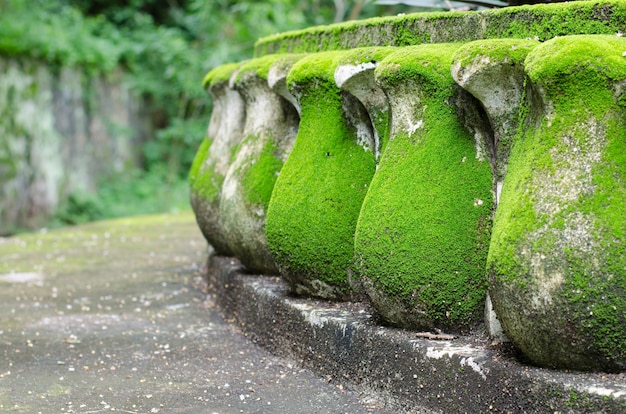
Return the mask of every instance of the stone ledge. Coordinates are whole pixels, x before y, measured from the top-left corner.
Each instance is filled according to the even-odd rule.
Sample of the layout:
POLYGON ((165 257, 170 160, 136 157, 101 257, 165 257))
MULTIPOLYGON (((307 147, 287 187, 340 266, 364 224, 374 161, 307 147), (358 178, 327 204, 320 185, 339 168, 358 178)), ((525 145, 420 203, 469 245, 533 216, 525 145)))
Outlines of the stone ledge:
POLYGON ((624 18, 626 14, 626 3, 621 0, 595 0, 591 1, 571 1, 562 3, 530 5, 480 11, 456 12, 436 12, 418 13, 389 17, 379 17, 324 26, 317 26, 302 30, 280 33, 259 39, 255 46, 255 56, 259 57, 267 54, 278 53, 308 53, 326 50, 338 50, 372 46, 403 46, 432 43, 468 42, 474 40, 496 38, 515 38, 519 39, 534 38, 543 41, 559 36, 578 34, 610 34, 623 33, 626 29, 624 18))
POLYGON ((462 337, 451 340, 432 340, 419 337, 414 332, 377 326, 365 304, 350 302, 337 303, 291 297, 285 282, 276 277, 245 275, 238 260, 214 255, 210 260, 208 274, 210 295, 226 318, 237 324, 251 340, 280 356, 290 358, 334 381, 349 384, 378 395, 391 407, 408 411, 453 413, 458 412, 566 413, 587 412, 613 413, 626 411, 626 374, 585 373, 548 370, 522 365, 507 351, 491 345, 487 339, 479 335, 462 337))

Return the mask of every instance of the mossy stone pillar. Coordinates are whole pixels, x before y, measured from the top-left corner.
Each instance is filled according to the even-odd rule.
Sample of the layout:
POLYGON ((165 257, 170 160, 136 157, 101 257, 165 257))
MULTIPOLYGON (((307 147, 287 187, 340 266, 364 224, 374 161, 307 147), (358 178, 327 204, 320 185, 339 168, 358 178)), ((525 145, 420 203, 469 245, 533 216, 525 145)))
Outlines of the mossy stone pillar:
POLYGON ((211 95, 213 102, 213 109, 207 134, 197 152, 190 171, 190 200, 199 226, 205 238, 218 254, 232 256, 233 253, 228 244, 220 219, 219 208, 222 185, 232 159, 233 152, 243 137, 243 129, 245 121, 245 113, 244 102, 239 93, 233 89, 231 81, 241 63, 235 63, 221 66, 213 70, 205 77, 204 85, 211 95))
POLYGON ((626 365, 626 119, 624 110, 626 77, 626 40, 615 36, 571 36, 552 39, 534 48, 525 59, 525 67, 534 95, 525 133, 515 138, 499 205, 496 213, 488 261, 490 288, 493 304, 507 334, 529 360, 541 366, 586 370, 625 370, 626 365))
POLYGON ((355 97, 367 112, 367 116, 363 118, 362 122, 356 121, 357 129, 372 131, 364 135, 371 135, 373 141, 367 145, 371 146, 377 162, 387 142, 389 133, 389 104, 383 90, 377 85, 374 72, 380 60, 398 49, 384 46, 378 48, 365 48, 349 50, 343 53, 335 71, 334 78, 336 83, 341 89, 355 97))
MULTIPOLYGON (((494 173, 494 184, 495 202, 497 206, 505 175, 511 146, 522 120, 522 107, 527 106, 526 79, 523 63, 530 50, 540 43, 536 41, 516 39, 487 39, 468 43, 459 48, 453 56, 452 75, 456 82, 480 101, 487 114, 493 132, 492 157, 491 162, 494 173)), ((491 337, 497 340, 507 341, 495 312, 488 292, 486 300, 485 313, 486 328, 491 337)))
POLYGON ((495 174, 496 189, 499 194, 508 163, 508 159, 513 139, 518 130, 520 118, 520 110, 525 101, 525 76, 523 62, 527 55, 539 42, 530 40, 512 39, 490 39, 472 42, 462 46, 453 56, 452 75, 457 83, 480 101, 486 112, 493 130, 494 140, 494 150, 492 162, 495 174))
POLYGON ((460 90, 451 77, 450 64, 457 45, 439 44, 403 48, 382 60, 376 70, 376 80, 386 94, 391 107, 390 137, 363 205, 355 236, 355 252, 361 280, 373 304, 388 324, 418 329, 463 330, 481 319, 485 295, 485 265, 491 224, 492 194, 492 178, 489 156, 459 119, 454 97, 460 90))
POLYGON ((233 86, 244 98, 246 118, 243 134, 244 138, 240 144, 224 180, 220 201, 219 212, 225 236, 231 251, 239 258, 249 271, 265 274, 279 274, 268 246, 265 233, 265 218, 272 191, 283 164, 293 144, 298 128, 299 117, 294 106, 272 90, 268 84, 268 74, 270 67, 281 58, 275 54, 245 62, 239 69, 233 86))
POLYGON ((355 296, 348 279, 352 271, 354 252, 354 233, 361 204, 375 170, 375 162, 372 148, 365 148, 358 144, 360 140, 355 127, 350 124, 344 110, 347 98, 334 82, 336 62, 342 52, 324 52, 308 56, 298 61, 293 67, 287 79, 287 85, 294 96, 298 99, 301 109, 301 121, 293 148, 276 182, 267 215, 266 228, 269 246, 275 255, 281 274, 297 294, 303 294, 330 299, 349 299, 355 296))

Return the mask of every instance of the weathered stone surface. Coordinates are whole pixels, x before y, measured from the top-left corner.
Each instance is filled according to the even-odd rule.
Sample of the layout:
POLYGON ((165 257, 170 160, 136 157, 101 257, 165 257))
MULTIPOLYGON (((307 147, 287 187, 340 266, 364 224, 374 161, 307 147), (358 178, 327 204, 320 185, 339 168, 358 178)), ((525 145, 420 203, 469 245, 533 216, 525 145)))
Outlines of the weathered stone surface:
POLYGON ((287 77, 291 69, 296 62, 305 55, 300 54, 284 54, 272 64, 267 75, 267 81, 270 88, 276 93, 291 103, 299 115, 301 111, 300 105, 297 99, 287 87, 287 77))
POLYGON ((239 145, 233 161, 225 177, 220 197, 219 214, 227 244, 235 256, 239 258, 249 271, 265 274, 279 274, 267 243, 265 229, 265 221, 267 209, 275 182, 294 142, 298 130, 299 116, 294 106, 271 89, 268 83, 268 71, 274 63, 282 66, 282 62, 276 62, 281 56, 272 55, 250 61, 239 68, 234 85, 244 99, 247 116, 243 132, 244 139, 239 145))
POLYGON ((236 63, 219 67, 210 72, 205 79, 205 86, 211 94, 213 101, 213 109, 206 138, 202 142, 194 160, 190 173, 190 199, 199 226, 206 239, 219 254, 232 255, 233 253, 228 244, 219 212, 220 201, 223 181, 227 173, 237 147, 243 138, 243 130, 246 118, 244 102, 239 92, 234 89, 232 83, 240 63, 236 63))
POLYGON ((523 62, 527 55, 539 42, 530 40, 508 39, 494 39, 471 42, 463 46, 454 54, 452 68, 452 75, 457 83, 480 101, 486 112, 493 130, 495 151, 492 155, 492 163, 495 174, 496 194, 499 194, 503 180, 513 139, 519 126, 519 118, 520 108, 524 102, 526 78, 524 71, 523 62))
POLYGON ((626 207, 626 170, 623 97, 626 69, 623 53, 626 48, 626 40, 615 36, 571 36, 552 39, 529 52, 524 64, 534 94, 524 132, 515 139, 494 224, 488 262, 492 300, 506 333, 533 363, 544 366, 586 370, 622 370, 626 368, 626 281, 626 223, 623 218, 626 207))
POLYGON ((482 138, 473 137, 458 118, 454 95, 460 93, 450 74, 451 57, 459 45, 424 45, 404 48, 382 60, 376 70, 376 79, 386 94, 391 107, 390 137, 363 205, 356 230, 355 243, 356 260, 360 278, 371 301, 386 322, 399 326, 421 329, 464 329, 481 319, 486 285, 484 270, 491 226, 492 180, 489 153, 482 138))
POLYGON ((151 130, 145 103, 124 85, 122 72, 106 76, 92 76, 76 67, 63 67, 57 73, 42 63, 26 58, 1 58, 0 63, 0 183, 0 234, 9 233, 18 228, 31 228, 42 225, 71 192, 93 190, 99 180, 114 172, 122 172, 125 168, 139 164, 139 143, 146 139, 151 130))
POLYGON ((353 265, 354 243, 354 231, 363 198, 375 169, 375 161, 372 147, 363 147, 360 142, 372 142, 371 132, 359 130, 351 123, 352 118, 367 119, 367 113, 354 97, 342 93, 333 80, 338 54, 330 52, 317 54, 303 58, 294 65, 287 79, 288 87, 299 102, 301 110, 300 125, 294 146, 277 180, 267 214, 266 228, 269 245, 275 255, 281 274, 290 284, 296 293, 335 299, 352 297, 354 293, 347 281, 353 265), (361 111, 347 118, 345 111, 346 105, 361 111))

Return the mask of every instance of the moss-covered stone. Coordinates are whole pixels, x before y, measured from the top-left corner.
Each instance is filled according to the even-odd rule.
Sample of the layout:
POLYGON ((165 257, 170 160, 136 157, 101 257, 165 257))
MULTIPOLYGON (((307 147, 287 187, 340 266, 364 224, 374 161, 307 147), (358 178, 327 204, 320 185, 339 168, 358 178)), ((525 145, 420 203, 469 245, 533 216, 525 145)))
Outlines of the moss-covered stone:
POLYGON ((286 100, 270 89, 267 78, 270 67, 274 64, 283 65, 282 57, 278 55, 269 55, 262 58, 250 60, 239 68, 233 85, 244 99, 247 116, 243 133, 246 138, 238 145, 223 185, 220 201, 219 212, 226 239, 232 252, 239 258, 249 271, 267 274, 278 274, 265 234, 265 217, 274 185, 284 162, 293 144, 298 128, 299 117, 295 108, 286 100))
POLYGON ((422 329, 439 328, 457 330, 465 328, 479 320, 482 313, 486 286, 484 270, 491 224, 492 180, 489 160, 457 116, 454 97, 459 91, 450 74, 451 58, 458 45, 445 44, 407 47, 385 58, 376 70, 377 81, 388 95, 391 106, 391 135, 363 205, 356 230, 355 249, 360 277, 372 302, 389 324, 422 329))
POLYGON ((242 62, 235 62, 222 65, 217 67, 213 69, 204 77, 203 82, 203 87, 208 90, 212 88, 220 85, 229 83, 233 75, 237 70, 240 67, 246 63, 246 61, 242 62))
POLYGON ((473 12, 418 13, 391 17, 380 17, 359 21, 353 21, 327 26, 318 26, 304 30, 282 33, 260 39, 256 45, 256 56, 273 53, 285 52, 296 53, 346 49, 370 46, 403 46, 433 43, 465 42, 475 40, 493 38, 507 38, 547 40, 557 36, 576 34, 613 34, 626 31, 626 4, 621 0, 598 0, 596 1, 577 1, 564 3, 514 7, 473 12))
POLYGON ((496 184, 501 183, 505 174, 512 140, 518 129, 520 109, 525 100, 525 78, 523 62, 528 54, 539 42, 531 40, 509 39, 490 39, 471 42, 461 47, 453 56, 452 74, 456 82, 479 100, 485 109, 493 130, 494 138, 494 150, 492 162, 496 184))
MULTIPOLYGON (((369 129, 374 142, 362 144, 371 146, 377 162, 387 143, 389 132, 389 104, 383 90, 376 84, 374 71, 379 62, 387 56, 397 50, 397 48, 385 47, 352 49, 343 53, 338 61, 334 76, 335 81, 342 91, 346 91, 357 99, 366 111, 366 115, 363 120, 356 119, 352 122, 361 130, 369 129)), ((349 108, 347 112, 352 113, 359 112, 355 109, 349 108)))
POLYGON ((544 366, 588 370, 592 369, 621 370, 626 369, 626 245, 626 142, 624 110, 619 104, 626 78, 626 40, 615 36, 570 36, 553 39, 533 49, 526 58, 525 65, 534 96, 525 129, 515 138, 499 206, 496 213, 488 261, 492 300, 506 333, 532 362, 544 366))
MULTIPOLYGON (((523 108, 527 107, 526 78, 524 71, 524 61, 530 50, 540 43, 536 41, 523 39, 490 39, 471 42, 460 47, 453 56, 452 75, 457 83, 479 100, 488 117, 492 132, 493 140, 490 151, 494 180, 495 205, 497 206, 505 175, 511 146, 520 124, 523 120, 523 108)), ((487 294, 485 309, 485 326, 489 336, 498 341, 508 341, 493 308, 490 295, 487 294)))
POLYGON ((349 298, 354 296, 347 280, 353 266, 354 242, 354 232, 362 201, 374 172, 375 162, 372 150, 359 145, 357 131, 347 120, 343 109, 345 100, 350 98, 342 94, 334 81, 334 74, 339 53, 316 53, 297 61, 286 80, 294 96, 298 97, 301 108, 301 121, 294 146, 277 180, 268 210, 266 227, 268 242, 275 255, 282 275, 291 285, 296 292, 333 299, 349 298))
POLYGON ((244 105, 241 96, 229 85, 238 68, 242 64, 229 64, 216 68, 205 77, 204 83, 213 98, 213 110, 206 138, 201 144, 193 162, 189 176, 191 205, 195 213, 198 224, 203 234, 207 240, 219 254, 233 255, 233 251, 229 248, 219 213, 219 204, 222 185, 230 164, 233 150, 236 149, 243 137, 243 129, 245 117, 244 105))

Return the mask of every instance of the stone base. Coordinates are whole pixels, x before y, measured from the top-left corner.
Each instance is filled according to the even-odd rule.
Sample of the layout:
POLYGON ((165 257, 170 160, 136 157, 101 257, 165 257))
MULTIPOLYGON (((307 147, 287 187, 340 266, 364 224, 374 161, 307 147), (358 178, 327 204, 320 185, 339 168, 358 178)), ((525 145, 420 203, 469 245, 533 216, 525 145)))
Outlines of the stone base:
POLYGON ((364 392, 375 394, 394 409, 416 412, 468 413, 489 412, 550 412, 597 412, 610 413, 626 411, 626 374, 596 374, 573 372, 560 372, 528 366, 517 361, 511 351, 499 345, 493 345, 485 336, 478 334, 445 340, 428 339, 427 334, 378 326, 367 304, 350 302, 337 303, 290 297, 288 286, 278 277, 247 275, 237 259, 215 256, 209 262, 209 294, 226 318, 237 324, 249 339, 282 357, 290 358, 329 380, 356 387, 364 392))

